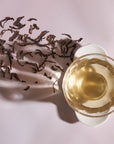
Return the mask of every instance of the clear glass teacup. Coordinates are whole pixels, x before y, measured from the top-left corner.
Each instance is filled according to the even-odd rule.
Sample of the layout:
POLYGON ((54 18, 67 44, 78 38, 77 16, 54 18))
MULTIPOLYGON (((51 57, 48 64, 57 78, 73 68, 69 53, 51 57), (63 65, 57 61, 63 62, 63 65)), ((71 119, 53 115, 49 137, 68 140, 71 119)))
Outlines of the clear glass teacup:
POLYGON ((83 55, 80 57, 76 58, 73 62, 68 68, 64 76, 62 85, 63 91, 65 98, 71 108, 72 107, 76 112, 77 116, 79 120, 89 125, 92 122, 94 126, 96 123, 100 123, 104 121, 107 117, 107 116, 113 112, 114 100, 114 59, 106 55, 98 53, 93 53, 89 54, 83 55))

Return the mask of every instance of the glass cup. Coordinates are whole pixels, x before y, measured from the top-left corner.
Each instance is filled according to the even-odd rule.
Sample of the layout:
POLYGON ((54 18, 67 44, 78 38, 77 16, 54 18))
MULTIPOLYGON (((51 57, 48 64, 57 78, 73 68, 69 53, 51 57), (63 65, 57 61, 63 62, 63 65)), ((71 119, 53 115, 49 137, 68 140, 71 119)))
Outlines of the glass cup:
POLYGON ((76 113, 77 116, 80 121, 90 126, 95 126, 99 124, 104 122, 107 118, 109 114, 113 113, 114 97, 114 59, 113 59, 108 56, 104 54, 98 53, 90 53, 81 56, 75 59, 71 65, 70 65, 65 73, 62 86, 64 95, 67 102, 68 102, 69 106, 73 108, 76 113))

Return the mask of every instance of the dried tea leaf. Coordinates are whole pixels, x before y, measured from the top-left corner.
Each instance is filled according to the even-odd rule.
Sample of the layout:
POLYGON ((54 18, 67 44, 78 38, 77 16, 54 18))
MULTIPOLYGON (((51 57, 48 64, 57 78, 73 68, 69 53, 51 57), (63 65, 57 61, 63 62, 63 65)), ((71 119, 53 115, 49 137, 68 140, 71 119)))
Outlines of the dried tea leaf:
POLYGON ((83 38, 79 38, 77 41, 79 42, 83 40, 83 38))
POLYGON ((11 73, 10 76, 11 81, 14 77, 17 81, 20 81, 20 79, 16 73, 11 73))
POLYGON ((15 39, 19 36, 19 31, 14 31, 14 33, 10 38, 9 36, 9 41, 13 41, 15 39))
POLYGON ((26 91, 30 89, 30 86, 28 86, 23 89, 26 91))
POLYGON ((18 17, 14 22, 13 24, 14 26, 18 26, 20 23, 20 22, 24 17, 23 15, 22 17, 18 17))
POLYGON ((64 35, 71 39, 72 39, 71 35, 64 33, 61 34, 64 35))
POLYGON ((67 63, 65 64, 68 66, 71 64, 67 63))
POLYGON ((45 71, 44 76, 48 78, 48 79, 52 79, 52 77, 48 75, 47 74, 45 71))
POLYGON ((33 24, 34 29, 39 30, 39 26, 38 28, 37 24, 33 24))
POLYGON ((37 21, 37 19, 35 18, 30 18, 26 21, 37 21))
POLYGON ((40 42, 49 31, 45 30, 46 31, 42 31, 39 36, 35 39, 37 42, 40 42))
POLYGON ((33 28, 32 24, 31 26, 30 24, 29 33, 30 34, 32 34, 33 28))
POLYGON ((23 80, 20 82, 25 83, 27 82, 23 80))
POLYGON ((51 66, 51 69, 55 71, 59 70, 54 66, 51 66))
POLYGON ((10 50, 11 49, 7 50, 7 55, 9 60, 10 68, 11 70, 12 66, 12 61, 13 57, 10 50))
POLYGON ((11 29, 3 29, 0 33, 1 36, 3 36, 5 32, 10 31, 12 34, 13 30, 11 29))
POLYGON ((25 17, 23 15, 22 17, 18 17, 14 22, 13 25, 17 27, 17 29, 20 29, 26 26, 26 24, 23 24, 19 22, 25 17))
POLYGON ((5 17, 4 19, 0 20, 0 25, 3 29, 5 24, 5 23, 10 20, 13 20, 14 22, 14 18, 10 17, 5 17))
POLYGON ((26 60, 25 64, 33 66, 32 67, 32 69, 34 73, 38 72, 39 71, 39 67, 38 67, 37 63, 27 62, 26 60))
POLYGON ((6 40, 0 39, 0 46, 5 44, 6 40))
POLYGON ((56 37, 57 36, 51 34, 47 36, 46 40, 50 43, 54 42, 54 41, 56 37))
POLYGON ((39 27, 35 24, 31 25, 30 24, 29 33, 29 34, 33 34, 32 33, 34 29, 39 30, 39 27))
POLYGON ((55 67, 56 67, 62 71, 64 72, 63 67, 62 69, 59 65, 55 65, 55 67))

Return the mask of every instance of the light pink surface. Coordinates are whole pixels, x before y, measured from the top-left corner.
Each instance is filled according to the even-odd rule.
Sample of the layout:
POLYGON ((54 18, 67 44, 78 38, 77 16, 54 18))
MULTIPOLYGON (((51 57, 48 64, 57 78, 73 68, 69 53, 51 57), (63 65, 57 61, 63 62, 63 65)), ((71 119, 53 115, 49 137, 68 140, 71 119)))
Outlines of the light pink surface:
MULTIPOLYGON (((114 115, 112 114, 107 122, 103 125, 97 128, 91 128, 84 125, 79 122, 71 123, 62 120, 58 114, 57 107, 53 104, 49 102, 27 101, 19 103, 3 100, 0 100, 0 144, 62 144, 108 144, 114 144, 114 115)), ((27 18, 32 17, 36 17, 40 26, 42 30, 47 29, 58 36, 59 39, 61 33, 67 33, 71 34, 74 39, 79 39, 77 38, 84 37, 83 44, 94 43, 98 44, 105 48, 110 56, 114 58, 114 7, 114 0, 0 0, 0 18, 7 16, 13 16, 15 17, 25 15, 27 18)))

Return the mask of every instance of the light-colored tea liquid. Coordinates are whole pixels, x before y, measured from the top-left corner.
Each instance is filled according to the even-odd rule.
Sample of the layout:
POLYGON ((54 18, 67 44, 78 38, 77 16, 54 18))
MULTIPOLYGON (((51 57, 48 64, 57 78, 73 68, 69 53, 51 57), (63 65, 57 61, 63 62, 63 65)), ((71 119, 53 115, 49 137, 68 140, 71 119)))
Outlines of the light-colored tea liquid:
POLYGON ((79 108, 77 109, 85 110, 90 113, 102 112, 106 110, 109 110, 112 105, 114 105, 114 67, 105 60, 102 60, 95 58, 91 59, 84 59, 79 62, 79 63, 72 67, 70 73, 67 78, 67 87, 68 99, 70 99, 75 107, 79 108))

